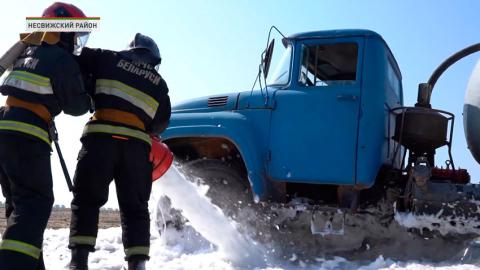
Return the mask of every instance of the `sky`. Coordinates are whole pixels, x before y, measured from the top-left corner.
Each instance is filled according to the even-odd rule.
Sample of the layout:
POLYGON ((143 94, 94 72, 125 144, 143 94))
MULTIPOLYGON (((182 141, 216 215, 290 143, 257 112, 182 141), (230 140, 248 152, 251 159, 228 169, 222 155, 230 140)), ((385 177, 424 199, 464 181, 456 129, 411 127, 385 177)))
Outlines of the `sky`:
MULTIPOLYGON (((139 32, 150 36, 158 43, 163 60, 159 70, 169 86, 172 104, 191 98, 209 95, 250 90, 256 75, 261 53, 265 47, 269 27, 275 25, 286 35, 308 31, 352 28, 373 30, 383 36, 393 53, 402 71, 405 105, 413 106, 416 100, 418 83, 427 81, 434 69, 444 60, 456 51, 480 41, 480 23, 478 19, 479 1, 471 0, 448 1, 444 0, 404 1, 376 0, 351 1, 345 0, 288 1, 284 0, 205 1, 175 0, 147 1, 91 1, 70 1, 82 9, 87 16, 101 16, 100 31, 91 34, 87 46, 118 50, 124 49, 135 33, 139 32)), ((437 83, 432 98, 432 107, 452 112, 456 115, 453 149, 454 160, 457 166, 468 169, 474 182, 480 181, 480 166, 472 158, 466 146, 462 123, 462 111, 466 86, 471 72, 480 54, 475 54, 461 61, 447 70, 437 83)), ((0 16, 3 21, 0 53, 4 51, 18 39, 18 33, 25 30, 25 16, 39 16, 52 1, 34 0, 17 0, 3 3, 0 16)), ((76 117, 60 115, 57 119, 61 145, 70 171, 73 177, 77 153, 81 145, 78 139, 88 116, 76 117)), ((55 195, 59 204, 69 204, 71 197, 65 184, 56 154, 52 152, 52 161, 55 195)), ((440 149, 437 161, 446 160, 446 149, 440 149)), ((115 198, 110 198, 107 205, 116 206, 115 198)), ((1 104, 5 97, 0 97, 1 104)))

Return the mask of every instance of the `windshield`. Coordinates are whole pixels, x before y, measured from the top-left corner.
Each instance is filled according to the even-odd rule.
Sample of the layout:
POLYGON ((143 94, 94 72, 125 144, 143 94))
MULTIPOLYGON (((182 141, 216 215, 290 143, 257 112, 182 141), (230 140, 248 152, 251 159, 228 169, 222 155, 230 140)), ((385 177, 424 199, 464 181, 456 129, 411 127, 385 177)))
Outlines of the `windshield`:
POLYGON ((283 85, 289 83, 290 74, 290 70, 292 54, 292 46, 289 44, 287 47, 277 53, 274 52, 272 59, 272 66, 275 66, 274 72, 269 74, 267 78, 267 85, 283 85), (275 57, 276 54, 279 57, 275 57))

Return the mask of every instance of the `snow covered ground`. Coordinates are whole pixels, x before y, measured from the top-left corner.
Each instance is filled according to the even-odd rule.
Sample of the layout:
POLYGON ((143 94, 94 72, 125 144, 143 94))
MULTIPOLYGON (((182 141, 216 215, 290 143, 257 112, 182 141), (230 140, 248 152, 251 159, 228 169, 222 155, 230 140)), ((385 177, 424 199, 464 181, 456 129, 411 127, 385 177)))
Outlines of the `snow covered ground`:
MULTIPOLYGON (((247 269, 229 263, 221 252, 207 241, 193 231, 187 229, 182 232, 169 231, 163 236, 159 236, 152 232, 151 247, 151 258, 147 265, 148 269, 196 269, 200 270, 225 269, 247 269)), ((293 254, 291 260, 271 262, 265 267, 259 267, 254 269, 276 270, 285 269, 353 269, 369 270, 378 269, 406 269, 411 270, 446 269, 459 269, 463 270, 480 268, 472 265, 449 264, 435 264, 413 261, 403 262, 395 261, 380 257, 373 261, 364 262, 354 261, 348 261, 339 257, 328 260, 317 258, 312 262, 308 263, 296 260, 293 254)), ((100 230, 97 242, 97 251, 90 255, 90 270, 109 270, 120 269, 125 265, 123 249, 121 242, 121 228, 112 228, 100 230)), ((44 245, 45 261, 47 269, 66 269, 71 256, 67 247, 68 237, 68 229, 60 229, 58 230, 47 230, 45 234, 45 241, 44 245)))

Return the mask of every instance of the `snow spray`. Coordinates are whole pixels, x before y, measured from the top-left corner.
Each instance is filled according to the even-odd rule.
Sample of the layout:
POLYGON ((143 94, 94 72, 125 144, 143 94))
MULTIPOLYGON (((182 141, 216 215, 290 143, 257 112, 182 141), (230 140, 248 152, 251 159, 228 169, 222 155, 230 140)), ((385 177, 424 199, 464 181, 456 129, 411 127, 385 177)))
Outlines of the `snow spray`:
POLYGON ((207 197, 201 193, 196 185, 189 181, 179 172, 175 166, 171 166, 162 178, 153 183, 153 191, 157 196, 161 194, 168 196, 170 199, 173 207, 181 210, 184 217, 188 219, 192 227, 211 243, 217 246, 222 253, 233 263, 237 265, 256 267, 264 265, 263 252, 261 247, 257 245, 250 239, 245 237, 238 232, 235 227, 217 206, 213 205, 207 197))

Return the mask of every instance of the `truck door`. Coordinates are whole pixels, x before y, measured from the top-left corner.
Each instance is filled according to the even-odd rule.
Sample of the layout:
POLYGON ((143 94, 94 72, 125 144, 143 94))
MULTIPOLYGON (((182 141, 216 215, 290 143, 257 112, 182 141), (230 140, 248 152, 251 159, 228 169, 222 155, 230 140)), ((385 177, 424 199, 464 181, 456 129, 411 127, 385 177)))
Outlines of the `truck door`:
POLYGON ((275 106, 272 112, 271 122, 269 175, 275 180, 291 182, 297 182, 323 184, 354 184, 356 180, 356 174, 355 170, 361 84, 361 69, 363 41, 359 38, 337 38, 333 40, 322 39, 297 41, 289 90, 277 90, 274 96, 275 106))

